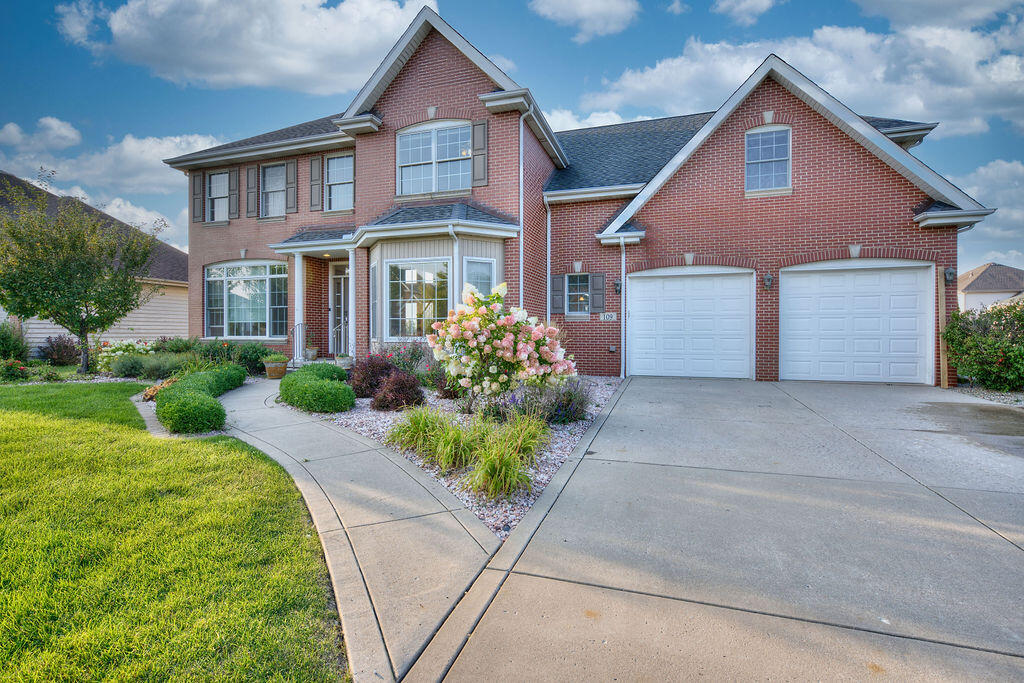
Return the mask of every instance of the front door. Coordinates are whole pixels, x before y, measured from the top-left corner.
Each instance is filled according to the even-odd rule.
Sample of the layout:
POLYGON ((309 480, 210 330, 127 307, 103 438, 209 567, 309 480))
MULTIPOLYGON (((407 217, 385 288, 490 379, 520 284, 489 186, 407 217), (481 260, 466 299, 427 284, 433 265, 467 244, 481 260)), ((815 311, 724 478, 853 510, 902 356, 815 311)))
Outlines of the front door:
POLYGON ((330 342, 330 350, 334 355, 349 354, 348 345, 348 326, 349 322, 348 299, 348 281, 347 274, 339 270, 331 277, 331 308, 330 323, 331 327, 330 342))

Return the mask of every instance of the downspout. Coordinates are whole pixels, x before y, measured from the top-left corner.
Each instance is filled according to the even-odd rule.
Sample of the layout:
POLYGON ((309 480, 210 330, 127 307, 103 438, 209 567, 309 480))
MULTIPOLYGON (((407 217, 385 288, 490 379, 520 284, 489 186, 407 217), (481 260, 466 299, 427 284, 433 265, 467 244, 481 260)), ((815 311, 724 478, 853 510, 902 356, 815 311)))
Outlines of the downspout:
POLYGON ((625 346, 626 340, 626 289, 627 285, 626 270, 625 243, 625 236, 620 236, 620 257, 621 261, 620 266, 621 277, 620 308, 621 317, 620 326, 620 377, 624 378, 626 375, 625 371, 626 367, 626 350, 625 346))
POLYGON ((450 236, 453 242, 453 268, 452 270, 453 280, 457 287, 457 290, 454 295, 456 302, 461 302, 462 290, 464 286, 461 280, 462 275, 461 270, 461 263, 458 237, 454 230, 453 224, 449 224, 448 228, 450 236))
POLYGON ((546 293, 545 300, 545 319, 550 326, 551 316, 550 305, 551 261, 551 214, 550 205, 546 196, 543 200, 546 212, 546 278, 544 288, 546 293))
POLYGON ((518 303, 520 307, 525 308, 524 293, 524 247, 525 233, 523 180, 524 172, 524 135, 525 117, 533 114, 534 109, 532 105, 521 115, 519 123, 519 211, 520 229, 519 240, 518 303))

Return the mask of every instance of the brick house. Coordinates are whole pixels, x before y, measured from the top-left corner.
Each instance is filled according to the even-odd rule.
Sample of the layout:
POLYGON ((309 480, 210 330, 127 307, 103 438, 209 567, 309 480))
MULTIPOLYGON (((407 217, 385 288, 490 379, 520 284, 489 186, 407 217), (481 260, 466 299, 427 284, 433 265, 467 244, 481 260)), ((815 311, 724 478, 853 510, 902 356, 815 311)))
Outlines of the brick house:
POLYGON ((430 9, 424 8, 343 113, 167 160, 190 177, 190 333, 209 337, 258 339, 300 357, 304 341, 326 355, 363 355, 381 344, 417 339, 456 302, 464 282, 485 289, 504 280, 509 300, 560 327, 583 373, 937 383, 947 375, 937 331, 956 304, 956 235, 992 213, 909 153, 937 124, 859 116, 773 54, 715 112, 553 133, 529 90, 518 85, 430 9))

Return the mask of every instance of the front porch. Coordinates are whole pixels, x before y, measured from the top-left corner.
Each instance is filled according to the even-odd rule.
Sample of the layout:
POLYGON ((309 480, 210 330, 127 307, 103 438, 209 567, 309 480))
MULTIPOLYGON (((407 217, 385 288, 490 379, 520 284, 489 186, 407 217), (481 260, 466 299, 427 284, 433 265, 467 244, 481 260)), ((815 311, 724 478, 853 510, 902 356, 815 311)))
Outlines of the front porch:
POLYGON ((317 349, 317 359, 336 359, 342 356, 354 356, 353 351, 356 347, 356 317, 352 313, 356 308, 356 249, 319 250, 316 254, 295 253, 294 272, 293 325, 288 335, 292 343, 291 355, 293 365, 300 365, 307 360, 307 349, 317 349))

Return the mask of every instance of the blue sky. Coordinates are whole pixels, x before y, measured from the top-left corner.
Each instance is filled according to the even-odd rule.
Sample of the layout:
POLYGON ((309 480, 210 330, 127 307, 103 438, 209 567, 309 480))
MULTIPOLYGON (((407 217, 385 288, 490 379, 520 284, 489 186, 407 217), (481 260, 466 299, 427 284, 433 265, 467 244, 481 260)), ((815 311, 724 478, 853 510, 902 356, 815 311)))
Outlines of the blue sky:
MULTIPOLYGON (((960 238, 961 270, 992 260, 1024 267, 1024 3, 1011 0, 837 0, 826 2, 763 0, 530 0, 526 2, 437 1, 429 5, 535 94, 556 129, 716 109, 770 51, 776 52, 859 113, 943 122, 913 153, 999 212, 960 238)), ((55 189, 83 197, 121 218, 143 226, 165 219, 164 240, 185 247, 185 180, 160 163, 162 158, 341 111, 423 3, 382 0, 250 0, 227 3, 210 0, 74 0, 70 2, 7 2, 0 10, 0 168, 30 178, 40 166, 55 170, 55 189)))

